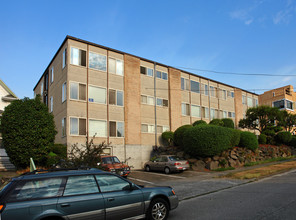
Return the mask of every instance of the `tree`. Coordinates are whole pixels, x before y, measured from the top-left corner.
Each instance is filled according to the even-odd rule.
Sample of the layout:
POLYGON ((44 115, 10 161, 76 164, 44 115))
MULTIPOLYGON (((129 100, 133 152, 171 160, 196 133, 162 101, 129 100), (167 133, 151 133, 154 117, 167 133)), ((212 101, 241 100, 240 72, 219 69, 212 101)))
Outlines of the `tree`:
POLYGON ((296 124, 296 115, 290 113, 285 110, 281 111, 280 110, 280 114, 279 125, 280 125, 287 131, 292 132, 293 128, 296 124))
POLYGON ((13 101, 10 105, 6 107, 2 115, 1 128, 3 139, 3 144, 12 163, 18 168, 25 168, 29 166, 29 160, 31 156, 34 159, 35 163, 41 166, 45 165, 48 152, 48 148, 54 144, 55 136, 57 132, 55 129, 54 118, 52 114, 48 112, 47 106, 41 102, 40 96, 36 96, 36 99, 23 98, 25 99, 13 101))
POLYGON ((250 108, 246 111, 246 118, 239 121, 239 127, 244 128, 253 129, 257 130, 261 133, 267 130, 273 129, 279 126, 280 125, 275 125, 275 121, 280 121, 281 117, 280 116, 280 111, 278 108, 266 106, 260 106, 256 107, 250 108))

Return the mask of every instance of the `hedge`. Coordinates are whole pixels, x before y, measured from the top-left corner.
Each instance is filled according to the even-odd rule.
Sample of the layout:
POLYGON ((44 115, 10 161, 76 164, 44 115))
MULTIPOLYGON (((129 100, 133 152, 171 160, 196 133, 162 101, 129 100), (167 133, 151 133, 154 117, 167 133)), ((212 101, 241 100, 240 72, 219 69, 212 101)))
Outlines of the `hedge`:
POLYGON ((175 130, 174 135, 174 141, 175 145, 182 147, 183 147, 183 137, 184 133, 187 129, 192 128, 192 125, 184 125, 180 127, 175 130))
POLYGON ((289 143, 289 146, 296 148, 296 136, 293 135, 289 143))
POLYGON ((234 129, 234 123, 232 119, 228 118, 222 118, 224 119, 220 119, 223 121, 224 125, 222 126, 234 129))
POLYGON ((226 128, 218 126, 210 125, 204 126, 195 126, 186 130, 184 134, 184 140, 183 138, 184 147, 184 151, 188 154, 193 157, 209 157, 217 155, 230 148, 231 148, 231 140, 233 137, 233 133, 231 129, 226 128))
POLYGON ((211 125, 222 126, 224 125, 223 121, 220 119, 215 119, 211 120, 209 124, 211 125))
POLYGON ((165 131, 164 133, 163 131, 161 138, 162 136, 163 141, 169 145, 170 147, 173 141, 174 136, 174 132, 170 131, 165 131))
POLYGON ((203 125, 207 125, 207 122, 203 120, 198 120, 194 122, 193 125, 194 126, 203 125))
POLYGON ((239 145, 240 141, 240 139, 241 131, 239 130, 233 129, 229 129, 232 131, 231 146, 231 147, 235 147, 239 145))
POLYGON ((277 144, 282 144, 289 145, 290 141, 291 141, 292 137, 291 133, 287 131, 282 131, 284 132, 280 132, 275 135, 275 140, 277 144))
POLYGON ((267 142, 267 136, 264 134, 260 134, 258 140, 259 144, 266 144, 267 142))
POLYGON ((240 145, 240 147, 244 147, 253 151, 255 151, 258 147, 258 141, 255 134, 252 133, 247 131, 243 131, 245 132, 241 132, 240 139, 239 147, 240 145))

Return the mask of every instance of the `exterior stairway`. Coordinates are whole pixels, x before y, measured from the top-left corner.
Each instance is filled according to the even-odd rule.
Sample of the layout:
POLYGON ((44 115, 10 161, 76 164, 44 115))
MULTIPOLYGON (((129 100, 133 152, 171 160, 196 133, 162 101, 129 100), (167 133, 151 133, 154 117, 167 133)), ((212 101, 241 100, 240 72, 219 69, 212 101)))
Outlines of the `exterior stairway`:
POLYGON ((16 170, 15 166, 10 162, 9 157, 8 157, 4 148, 0 148, 0 171, 11 171, 16 170))

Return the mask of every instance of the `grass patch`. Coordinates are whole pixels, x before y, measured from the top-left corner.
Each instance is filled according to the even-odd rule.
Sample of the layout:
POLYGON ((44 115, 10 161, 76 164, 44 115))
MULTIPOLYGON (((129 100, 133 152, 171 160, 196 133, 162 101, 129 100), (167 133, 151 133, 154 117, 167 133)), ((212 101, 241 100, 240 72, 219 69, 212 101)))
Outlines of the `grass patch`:
POLYGON ((226 168, 220 168, 212 170, 213 171, 221 172, 222 171, 233 170, 236 168, 232 167, 228 167, 226 168))
POLYGON ((268 163, 272 162, 283 161, 288 160, 292 158, 295 158, 295 156, 290 156, 292 157, 288 157, 284 158, 282 157, 267 159, 268 160, 253 162, 247 163, 243 166, 247 167, 256 165, 268 163))

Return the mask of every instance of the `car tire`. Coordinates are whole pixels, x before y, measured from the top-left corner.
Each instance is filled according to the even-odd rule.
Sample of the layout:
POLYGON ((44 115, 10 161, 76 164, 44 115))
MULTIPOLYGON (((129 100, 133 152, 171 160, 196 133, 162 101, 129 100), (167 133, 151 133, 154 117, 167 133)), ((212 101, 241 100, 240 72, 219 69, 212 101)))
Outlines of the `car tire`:
POLYGON ((146 216, 148 220, 165 220, 168 218, 169 212, 169 206, 167 202, 164 199, 160 198, 155 198, 157 199, 153 199, 151 203, 146 216))
POLYGON ((164 171, 166 175, 167 174, 171 174, 169 173, 171 172, 169 167, 165 167, 164 171))
POLYGON ((148 165, 146 165, 145 170, 146 172, 150 172, 151 170, 150 166, 148 165))

